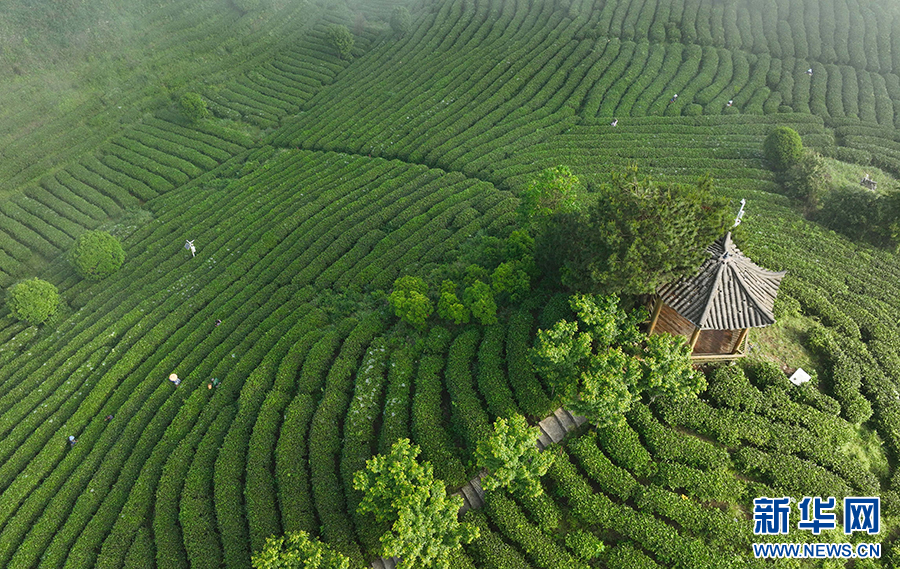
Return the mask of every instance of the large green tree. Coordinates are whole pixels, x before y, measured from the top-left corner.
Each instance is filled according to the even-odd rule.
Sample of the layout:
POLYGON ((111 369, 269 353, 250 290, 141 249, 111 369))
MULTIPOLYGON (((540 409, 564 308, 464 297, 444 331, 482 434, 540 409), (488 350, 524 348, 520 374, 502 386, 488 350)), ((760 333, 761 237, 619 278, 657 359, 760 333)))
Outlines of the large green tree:
POLYGON ((189 121, 194 122, 209 117, 209 111, 205 101, 197 92, 187 92, 179 100, 179 107, 182 113, 189 121))
POLYGON ((252 556, 251 562, 254 569, 350 569, 349 558, 332 550, 326 545, 311 537, 305 531, 297 531, 278 537, 272 536, 267 538, 263 548, 252 556))
POLYGON ((399 278, 395 281, 393 290, 389 297, 389 302, 393 306, 395 314, 404 321, 420 329, 434 310, 433 302, 427 297, 428 285, 420 278, 407 275, 399 278))
POLYGON ((693 274, 706 257, 705 249, 724 233, 731 214, 725 200, 714 195, 708 177, 693 185, 677 184, 660 184, 648 178, 640 178, 634 167, 623 174, 614 175, 611 185, 583 215, 558 216, 559 223, 551 230, 556 233, 542 245, 551 249, 543 256, 562 260, 561 275, 563 284, 578 293, 633 294, 652 293, 660 286, 675 279, 693 274))
POLYGON ((497 308, 493 293, 490 286, 479 280, 475 280, 470 286, 465 289, 463 296, 464 302, 471 312, 472 316, 482 324, 487 325, 495 324, 497 321, 497 308))
POLYGON ((666 394, 679 398, 691 397, 706 388, 704 376, 694 371, 690 361, 690 348, 684 338, 663 334, 647 336, 638 330, 637 324, 646 318, 646 311, 638 310, 627 313, 619 307, 617 296, 574 295, 569 304, 579 317, 577 322, 559 321, 550 330, 538 330, 538 340, 530 355, 536 371, 546 378, 556 394, 562 396, 563 403, 569 410, 587 417, 595 425, 619 424, 632 404, 644 394, 651 397, 666 394))
POLYGON ((575 212, 580 208, 580 201, 583 188, 579 179, 568 166, 561 165, 543 170, 536 178, 532 180, 522 193, 520 197, 520 204, 517 211, 520 221, 527 226, 539 226, 547 222, 554 214, 575 212))
POLYGON ((794 129, 785 126, 781 126, 774 129, 767 137, 764 142, 763 147, 765 157, 776 171, 785 171, 799 161, 803 155, 803 148, 801 136, 794 129))
POLYGON ((784 186, 789 196, 801 200, 808 214, 821 209, 823 199, 831 187, 831 176, 824 158, 817 153, 810 151, 805 151, 800 159, 783 174, 784 186))
POLYGON ((430 462, 419 463, 417 459, 421 449, 405 438, 396 441, 387 454, 378 455, 367 461, 365 469, 354 473, 353 488, 364 493, 358 508, 360 514, 372 513, 378 522, 387 522, 391 527, 380 537, 382 557, 401 557, 400 568, 430 568, 449 569, 451 556, 461 543, 467 543, 478 537, 478 527, 457 522, 457 514, 463 500, 457 496, 447 496, 443 481, 435 479, 430 462))
POLYGON ((507 419, 500 417, 494 423, 494 432, 489 436, 478 441, 476 455, 478 465, 488 471, 488 475, 481 480, 485 490, 492 490, 502 487, 508 488, 511 492, 524 496, 536 497, 544 491, 539 481, 553 463, 553 453, 540 453, 536 445, 540 434, 538 428, 530 427, 522 415, 516 414, 507 419))
POLYGON ((456 324, 464 324, 469 322, 470 316, 470 310, 461 302, 456 293, 457 287, 455 283, 451 280, 445 280, 441 286, 438 304, 438 313, 440 317, 446 320, 452 321, 456 324))
POLYGON ((7 306, 15 317, 33 324, 39 324, 47 320, 57 309, 60 299, 57 289, 52 283, 36 278, 32 278, 15 284, 7 290, 7 306))
POLYGON ((69 259, 78 274, 84 278, 92 280, 100 280, 116 272, 124 262, 125 254, 120 242, 116 238, 106 231, 88 231, 78 236, 69 254, 69 259))
POLYGON ((330 24, 326 30, 326 40, 335 50, 341 59, 351 59, 351 55, 355 40, 352 34, 346 26, 335 24, 330 24))

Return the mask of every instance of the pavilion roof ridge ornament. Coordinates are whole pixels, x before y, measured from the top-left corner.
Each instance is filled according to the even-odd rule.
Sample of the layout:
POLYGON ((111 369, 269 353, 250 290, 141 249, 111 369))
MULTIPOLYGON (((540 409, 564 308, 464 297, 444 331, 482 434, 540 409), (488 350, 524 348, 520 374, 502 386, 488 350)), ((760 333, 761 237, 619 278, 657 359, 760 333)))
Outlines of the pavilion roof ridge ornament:
POLYGON ((755 264, 735 246, 729 232, 708 247, 709 258, 703 263, 695 275, 663 286, 658 291, 662 301, 700 329, 722 330, 769 326, 774 323, 774 302, 782 279, 786 273, 766 270, 755 264))

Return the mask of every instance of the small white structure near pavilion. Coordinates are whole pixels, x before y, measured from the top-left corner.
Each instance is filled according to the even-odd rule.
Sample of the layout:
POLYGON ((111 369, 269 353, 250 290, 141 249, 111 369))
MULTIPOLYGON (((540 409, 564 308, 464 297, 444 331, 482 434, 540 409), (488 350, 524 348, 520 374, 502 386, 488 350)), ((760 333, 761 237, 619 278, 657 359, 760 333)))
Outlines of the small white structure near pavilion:
POLYGON ((796 386, 799 386, 811 379, 811 376, 801 368, 799 368, 790 376, 789 381, 796 386))

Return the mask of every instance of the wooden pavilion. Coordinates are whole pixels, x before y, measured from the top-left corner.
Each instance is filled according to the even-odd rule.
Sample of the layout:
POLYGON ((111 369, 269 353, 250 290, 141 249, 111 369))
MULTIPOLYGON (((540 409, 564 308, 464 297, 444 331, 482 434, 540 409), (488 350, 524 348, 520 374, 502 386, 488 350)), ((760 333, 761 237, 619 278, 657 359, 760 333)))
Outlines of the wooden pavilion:
POLYGON ((729 232, 706 249, 710 257, 701 266, 696 275, 663 286, 658 291, 651 317, 648 334, 667 332, 688 337, 694 362, 736 359, 746 355, 746 340, 749 328, 769 326, 775 322, 773 307, 784 272, 775 272, 762 269, 741 253, 733 243, 729 232))

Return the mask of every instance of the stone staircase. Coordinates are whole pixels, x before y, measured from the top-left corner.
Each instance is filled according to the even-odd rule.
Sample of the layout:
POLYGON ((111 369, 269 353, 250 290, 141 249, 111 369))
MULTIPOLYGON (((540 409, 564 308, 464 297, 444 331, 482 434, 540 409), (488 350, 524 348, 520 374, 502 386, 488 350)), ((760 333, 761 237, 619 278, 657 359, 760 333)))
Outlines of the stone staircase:
MULTIPOLYGON (((586 417, 574 415, 561 407, 537 424, 541 433, 536 446, 542 451, 552 443, 559 443, 571 431, 582 425, 586 421, 586 417)), ((465 484, 455 495, 460 495, 463 499, 463 504, 459 511, 460 516, 471 509, 480 509, 484 504, 484 492, 480 480, 487 474, 483 472, 465 484)), ((374 569, 395 569, 399 558, 376 558, 370 566, 374 569)))
POLYGON ((484 504, 484 491, 480 482, 485 473, 481 473, 479 476, 466 483, 455 495, 461 495, 463 498, 463 504, 459 512, 460 516, 470 509, 480 509, 484 504))
POLYGON ((538 447, 542 452, 550 443, 558 443, 571 431, 582 425, 587 419, 582 416, 577 416, 562 408, 558 408, 555 412, 539 422, 538 427, 542 433, 537 442, 538 447))
POLYGON ((395 569, 396 566, 399 559, 395 557, 390 558, 377 558, 372 562, 371 567, 374 569, 395 569))

